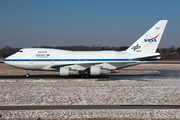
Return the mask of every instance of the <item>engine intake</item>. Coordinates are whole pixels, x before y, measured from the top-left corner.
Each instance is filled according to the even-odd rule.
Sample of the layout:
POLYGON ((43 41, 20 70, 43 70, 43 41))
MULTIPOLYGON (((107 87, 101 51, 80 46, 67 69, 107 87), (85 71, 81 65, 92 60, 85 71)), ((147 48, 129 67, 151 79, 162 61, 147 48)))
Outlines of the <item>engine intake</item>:
POLYGON ((94 75, 107 74, 111 73, 111 71, 109 70, 103 69, 97 66, 91 66, 90 71, 90 75, 94 75))
POLYGON ((79 74, 79 71, 71 70, 67 67, 60 67, 59 72, 60 72, 60 76, 66 76, 79 74))

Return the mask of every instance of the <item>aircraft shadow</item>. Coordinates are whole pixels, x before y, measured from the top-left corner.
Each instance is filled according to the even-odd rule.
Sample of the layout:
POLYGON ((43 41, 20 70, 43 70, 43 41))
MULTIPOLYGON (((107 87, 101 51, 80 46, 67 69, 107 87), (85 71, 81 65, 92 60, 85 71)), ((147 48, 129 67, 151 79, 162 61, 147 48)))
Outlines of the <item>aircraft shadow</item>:
MULTIPOLYGON (((54 75, 31 75, 27 78, 24 76, 26 75, 0 75, 0 79, 86 79, 86 78, 82 78, 81 76, 77 75, 66 76, 54 75)), ((96 77, 87 78, 88 79, 101 78, 107 78, 107 76, 101 75, 100 75, 96 77)))
POLYGON ((115 78, 117 79, 113 79, 103 80, 95 80, 98 81, 120 81, 124 80, 137 81, 150 82, 155 82, 151 80, 149 80, 138 78, 115 78))
POLYGON ((152 82, 154 81, 150 80, 147 80, 147 78, 154 78, 164 76, 164 74, 160 73, 150 73, 146 74, 130 74, 126 75, 128 74, 124 75, 108 75, 108 78, 110 79, 99 79, 95 81, 119 81, 124 80, 137 81, 152 82))
MULTIPOLYGON (((133 80, 132 77, 135 78, 142 78, 144 76, 161 76, 161 75, 159 72, 158 74, 156 73, 152 74, 137 74, 123 75, 119 74, 115 75, 100 75, 95 77, 85 78, 81 78, 81 76, 77 75, 66 76, 54 75, 31 75, 27 78, 24 76, 26 75, 0 75, 0 79, 93 79, 96 78, 103 79, 107 78, 105 79, 110 79, 112 78, 114 82, 116 79, 121 80, 119 79, 129 78, 133 80)), ((97 81, 99 81, 98 79, 97 81)))

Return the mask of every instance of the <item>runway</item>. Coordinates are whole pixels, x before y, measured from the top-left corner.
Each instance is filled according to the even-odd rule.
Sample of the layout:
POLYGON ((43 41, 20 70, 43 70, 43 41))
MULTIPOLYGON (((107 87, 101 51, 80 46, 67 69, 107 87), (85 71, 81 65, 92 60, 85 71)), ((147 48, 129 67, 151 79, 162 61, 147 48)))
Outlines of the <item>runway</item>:
POLYGON ((58 110, 65 109, 81 109, 79 110, 84 109, 180 109, 180 105, 42 105, 44 106, 41 105, 37 106, 0 106, 0 110, 56 110, 60 109, 58 110))
MULTIPOLYGON (((180 76, 180 70, 156 70, 160 72, 158 73, 151 73, 143 74, 145 73, 141 74, 126 74, 128 75, 118 74, 102 75, 97 76, 95 77, 99 79, 96 81, 102 81, 113 80, 111 81, 116 80, 126 79, 133 80, 139 80, 144 78, 144 77, 152 79, 160 79, 158 78, 162 79, 171 77, 172 78, 179 78, 180 76)), ((66 80, 71 79, 86 79, 86 78, 82 78, 78 75, 65 76, 55 75, 30 75, 30 77, 28 78, 25 77, 25 75, 0 75, 0 79, 37 79, 41 78, 42 79, 68 79, 66 80)), ((148 69, 143 69, 140 71, 146 71, 150 69, 148 69)), ((89 79, 94 79, 94 77, 90 77, 92 78, 87 78, 89 79)), ((141 70, 136 69, 139 71, 141 70)), ((133 70, 135 70, 134 68, 133 70)))

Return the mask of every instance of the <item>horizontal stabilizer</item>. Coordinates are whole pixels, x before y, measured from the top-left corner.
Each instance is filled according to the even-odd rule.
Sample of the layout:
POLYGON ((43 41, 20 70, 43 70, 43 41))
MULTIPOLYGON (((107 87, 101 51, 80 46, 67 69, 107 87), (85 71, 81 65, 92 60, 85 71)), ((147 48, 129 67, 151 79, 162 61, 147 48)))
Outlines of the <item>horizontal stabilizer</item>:
POLYGON ((139 60, 151 59, 155 59, 155 58, 164 56, 176 54, 176 52, 171 53, 163 54, 159 55, 149 56, 136 58, 134 59, 139 60))

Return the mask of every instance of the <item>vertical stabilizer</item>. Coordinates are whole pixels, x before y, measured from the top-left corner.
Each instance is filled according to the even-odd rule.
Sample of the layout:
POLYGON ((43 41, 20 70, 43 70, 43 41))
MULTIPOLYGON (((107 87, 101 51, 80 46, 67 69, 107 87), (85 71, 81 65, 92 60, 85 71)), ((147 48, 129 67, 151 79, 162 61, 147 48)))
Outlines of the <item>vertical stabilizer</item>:
POLYGON ((128 53, 136 54, 147 53, 155 53, 160 41, 164 31, 166 25, 168 20, 161 20, 158 22, 150 29, 142 36, 133 44, 125 51, 128 53))

